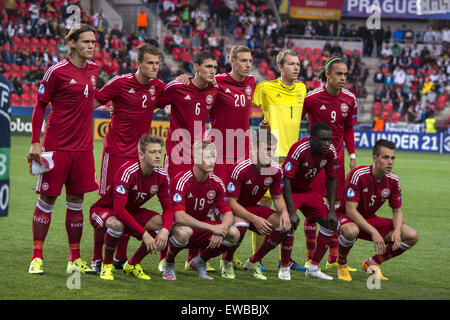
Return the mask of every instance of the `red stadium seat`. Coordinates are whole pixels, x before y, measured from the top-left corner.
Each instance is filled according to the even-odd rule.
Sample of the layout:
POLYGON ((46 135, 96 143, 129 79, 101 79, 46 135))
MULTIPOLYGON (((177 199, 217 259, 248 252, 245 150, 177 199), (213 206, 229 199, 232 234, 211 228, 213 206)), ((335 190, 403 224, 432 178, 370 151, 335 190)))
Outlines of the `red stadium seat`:
POLYGON ((383 74, 386 75, 387 75, 388 71, 389 71, 387 67, 382 67, 381 69, 383 74))
POLYGON ((373 103, 372 114, 375 116, 380 115, 382 109, 382 105, 381 102, 375 102, 373 103))
POLYGON ((304 52, 303 51, 301 47, 295 47, 295 51, 300 55, 304 52))
POLYGON ((236 29, 236 38, 237 40, 241 40, 243 36, 243 33, 242 28, 238 27, 236 29))
POLYGON ((259 69, 262 74, 266 74, 268 67, 268 63, 265 61, 260 61, 258 64, 259 69))
POLYGON ((322 55, 322 49, 318 48, 314 48, 313 51, 315 57, 317 55, 320 56, 322 55))
POLYGON ((383 110, 382 116, 385 121, 388 121, 390 116, 390 112, 384 111, 383 110))
POLYGON ((314 81, 306 81, 305 83, 307 88, 310 89, 310 88, 314 88, 314 81))
POLYGON ((388 113, 391 114, 393 110, 393 104, 390 102, 386 102, 388 103, 385 103, 384 107, 384 111, 390 112, 388 113))
POLYGON ((395 112, 392 114, 391 121, 392 123, 396 123, 400 121, 401 117, 401 113, 397 112, 395 112))
POLYGON ((267 80, 274 80, 275 78, 275 74, 272 70, 268 69, 266 74, 267 80))
POLYGON ((311 55, 312 51, 312 49, 308 47, 306 48, 304 48, 304 55, 308 57, 308 59, 311 55))
POLYGON ((19 106, 20 104, 20 100, 19 96, 15 93, 12 93, 10 96, 11 105, 14 106, 19 106))

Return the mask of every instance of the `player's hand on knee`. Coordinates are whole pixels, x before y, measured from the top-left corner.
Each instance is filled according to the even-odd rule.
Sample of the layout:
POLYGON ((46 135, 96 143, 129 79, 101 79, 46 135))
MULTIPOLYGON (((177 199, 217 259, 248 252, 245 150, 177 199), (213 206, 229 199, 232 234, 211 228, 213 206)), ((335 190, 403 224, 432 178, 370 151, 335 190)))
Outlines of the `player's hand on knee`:
POLYGON ((393 243, 392 250, 396 250, 400 247, 401 241, 401 234, 400 230, 396 231, 393 231, 391 235, 391 240, 393 243))
POLYGON ((283 233, 290 231, 291 227, 291 223, 290 219, 288 215, 281 215, 280 220, 280 228, 283 233))
POLYGON ((375 252, 380 254, 384 254, 386 247, 383 237, 376 231, 372 233, 372 240, 374 244, 375 252))
POLYGON ((225 237, 228 232, 228 228, 226 225, 222 224, 217 224, 219 225, 212 225, 211 228, 211 232, 215 235, 223 237, 225 237))
POLYGON ((167 229, 163 228, 162 228, 156 237, 156 249, 157 251, 161 251, 166 248, 168 240, 169 232, 167 229))
POLYGON ((142 238, 143 241, 146 246, 147 250, 147 252, 151 253, 154 251, 156 251, 156 243, 154 238, 146 231, 143 235, 142 238))
POLYGON ((219 247, 221 245, 224 238, 221 236, 216 235, 212 235, 210 239, 210 241, 208 247, 209 248, 213 249, 219 247))
POLYGON ((263 218, 256 216, 253 222, 254 225, 258 232, 259 233, 262 235, 266 235, 272 232, 272 228, 273 228, 272 224, 267 220, 263 218))
POLYGON ((300 219, 296 213, 291 215, 290 216, 291 230, 291 232, 295 232, 297 229, 300 222, 300 219))
POLYGON ((329 214, 328 217, 328 229, 332 230, 336 230, 338 225, 338 220, 335 214, 329 214))

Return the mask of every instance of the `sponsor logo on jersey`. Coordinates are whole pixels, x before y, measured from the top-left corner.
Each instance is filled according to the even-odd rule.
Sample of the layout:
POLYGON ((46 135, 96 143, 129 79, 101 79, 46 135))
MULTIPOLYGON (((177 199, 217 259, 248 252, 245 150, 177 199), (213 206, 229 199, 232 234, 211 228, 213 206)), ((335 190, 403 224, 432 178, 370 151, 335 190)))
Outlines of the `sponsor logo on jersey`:
POLYGON ((124 195, 126 191, 124 186, 120 185, 119 184, 116 188, 116 192, 123 195, 123 193, 124 195))
POLYGON ((128 93, 132 94, 136 92, 135 91, 132 87, 128 92, 128 93))
POLYGON ((270 177, 266 178, 264 181, 264 185, 267 186, 271 185, 273 183, 273 179, 270 177))
POLYGON ((42 84, 39 86, 38 93, 40 94, 44 94, 45 92, 45 88, 44 84, 42 84))
POLYGON ((390 194, 390 190, 388 188, 384 188, 383 190, 382 188, 381 194, 383 198, 387 198, 390 194))
POLYGON ((320 108, 320 110, 326 110, 326 106, 324 105, 323 104, 320 108))
POLYGON ((347 197, 349 198, 353 198, 355 196, 355 192, 352 188, 348 188, 347 193, 347 197))
POLYGON ((363 192, 368 192, 368 188, 364 188, 366 189, 363 189, 363 192))
POLYGON ((189 193, 188 198, 192 198, 193 197, 192 193, 189 193))
POLYGON ((191 100, 191 98, 188 94, 187 97, 186 95, 184 99, 187 100, 191 100))
POLYGON ((213 100, 213 99, 212 95, 207 95, 206 99, 206 103, 209 105, 212 104, 213 100))
POLYGON ((277 95, 274 97, 278 98, 281 98, 281 96, 278 92, 277 95))
POLYGON ((252 182, 253 181, 249 180, 245 183, 248 184, 252 184, 252 182))
POLYGON ((136 184, 132 189, 133 190, 137 190, 138 188, 136 184))
POLYGON ((225 91, 225 93, 231 93, 230 89, 228 87, 225 91))
POLYGON ((216 197, 216 191, 214 190, 209 190, 207 194, 207 199, 212 200, 216 197))
POLYGON ((349 108, 349 107, 346 103, 342 103, 341 106, 341 111, 345 113, 348 112, 349 108))
POLYGON ((285 169, 286 171, 290 171, 292 168, 292 163, 289 161, 285 163, 285 169))
POLYGON ((74 79, 70 79, 72 80, 68 83, 72 84, 76 84, 77 83, 74 79))
POLYGON ((250 96, 252 91, 250 86, 247 86, 245 90, 246 94, 249 96, 250 96))
POLYGON ((152 185, 150 190, 151 194, 154 194, 158 192, 159 190, 159 189, 158 185, 152 185))
POLYGON ((173 201, 177 203, 181 201, 182 201, 182 197, 179 193, 175 193, 173 197, 173 201))
POLYGON ((306 162, 301 165, 307 167, 309 166, 308 162, 306 162))
POLYGON ((230 192, 230 193, 235 191, 236 190, 236 186, 231 182, 230 181, 227 187, 228 192, 230 192))
POLYGON ((319 165, 321 169, 322 168, 325 167, 327 163, 327 160, 322 160, 319 165))

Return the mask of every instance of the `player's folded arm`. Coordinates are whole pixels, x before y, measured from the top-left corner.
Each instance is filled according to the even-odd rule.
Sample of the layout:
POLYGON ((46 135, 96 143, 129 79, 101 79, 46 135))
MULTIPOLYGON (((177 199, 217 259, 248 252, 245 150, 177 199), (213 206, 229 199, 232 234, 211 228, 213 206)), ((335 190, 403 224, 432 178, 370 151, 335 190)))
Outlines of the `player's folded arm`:
POLYGON ((140 240, 142 239, 142 235, 146 232, 145 228, 138 224, 131 214, 126 210, 127 197, 115 196, 113 206, 113 215, 123 223, 126 227, 132 231, 131 235, 135 237, 140 240))

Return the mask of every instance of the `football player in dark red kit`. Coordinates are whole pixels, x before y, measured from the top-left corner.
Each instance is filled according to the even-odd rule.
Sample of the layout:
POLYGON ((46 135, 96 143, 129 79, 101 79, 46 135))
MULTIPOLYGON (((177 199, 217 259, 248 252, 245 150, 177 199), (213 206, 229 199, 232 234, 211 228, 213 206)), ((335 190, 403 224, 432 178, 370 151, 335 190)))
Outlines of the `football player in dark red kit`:
POLYGON ((347 281, 352 280, 347 268, 347 257, 355 242, 358 238, 374 242, 375 255, 364 261, 362 266, 365 271, 372 274, 379 280, 388 280, 383 275, 380 268, 380 264, 403 253, 417 243, 419 236, 416 231, 403 222, 403 213, 401 208, 402 198, 401 189, 398 176, 392 172, 395 158, 396 143, 382 139, 376 142, 372 152, 373 164, 369 166, 360 166, 350 171, 346 178, 344 198, 336 212, 340 226, 338 260, 338 278, 347 281), (392 219, 377 216, 376 213, 387 200, 392 210, 393 215, 392 219))
MULTIPOLYGON (((332 143, 336 149, 338 157, 336 163, 336 175, 337 183, 336 206, 343 197, 343 188, 345 180, 345 166, 344 143, 350 158, 350 170, 356 166, 354 135, 353 127, 357 121, 357 109, 356 98, 350 91, 345 88, 348 71, 347 65, 340 57, 332 57, 327 62, 317 78, 324 84, 308 93, 304 101, 303 114, 307 114, 310 126, 319 121, 329 125, 333 134, 333 138, 332 143)), ((304 267, 307 267, 314 251, 316 240, 316 223, 310 223, 305 218, 304 227, 307 251, 307 261, 304 267)), ((337 234, 335 234, 329 246, 329 255, 326 267, 328 269, 335 269, 337 266, 337 234)), ((323 170, 312 184, 312 188, 320 192, 325 193, 326 189, 325 187, 326 181, 323 170)), ((351 271, 356 271, 356 270, 350 267, 351 271)))
POLYGON ((82 24, 72 28, 66 37, 69 49, 69 56, 49 68, 45 73, 38 91, 37 99, 32 118, 32 137, 31 146, 28 157, 34 161, 40 162, 40 156, 43 151, 50 153, 54 166, 50 171, 40 174, 37 182, 36 191, 40 196, 35 209, 33 219, 33 253, 29 273, 34 274, 43 274, 43 246, 50 224, 52 211, 56 200, 61 193, 62 185, 66 187, 66 228, 69 245, 69 260, 67 268, 67 272, 79 271, 83 273, 95 273, 80 256, 80 243, 83 227, 83 215, 82 211, 84 194, 98 189, 95 173, 95 166, 93 154, 93 125, 92 118, 96 81, 99 70, 98 66, 89 60, 93 58, 96 39, 95 29, 88 25, 82 24), (51 102, 51 110, 46 124, 42 146, 40 142, 40 135, 46 107, 51 102))
MULTIPOLYGON (((261 281, 267 279, 261 270, 261 262, 265 255, 280 244, 288 237, 292 237, 293 244, 293 233, 289 232, 291 227, 288 211, 283 196, 283 174, 280 165, 271 159, 275 153, 277 138, 267 130, 256 130, 256 136, 252 142, 254 144, 252 157, 240 161, 234 165, 228 178, 227 191, 231 207, 235 216, 234 225, 240 230, 240 237, 237 246, 233 247, 235 251, 242 241, 248 228, 261 235, 265 236, 262 244, 250 258, 245 262, 245 268, 252 272, 253 276, 261 281), (257 204, 269 189, 276 211, 257 204)), ((292 250, 292 245, 281 249, 281 265, 278 277, 283 280, 290 280, 290 262, 292 250)), ((223 257, 222 277, 233 279, 235 276, 232 261, 234 251, 230 249, 223 257)))
POLYGON ((337 220, 334 207, 336 194, 336 189, 335 166, 337 155, 336 151, 332 143, 332 135, 331 128, 325 123, 321 122, 317 122, 311 127, 310 136, 302 139, 295 143, 291 148, 283 165, 284 181, 284 195, 293 225, 293 229, 296 229, 299 223, 296 209, 300 209, 305 217, 310 222, 319 223, 320 228, 315 249, 310 263, 306 271, 306 275, 313 278, 328 280, 333 278, 325 274, 319 269, 319 264, 323 257, 334 233, 337 227, 337 220), (324 202, 322 193, 312 189, 310 185, 322 170, 325 171, 328 202, 328 207, 324 202))
POLYGON ((161 137, 152 135, 144 135, 139 141, 139 160, 131 160, 127 162, 118 170, 112 187, 90 208, 90 220, 95 230, 100 230, 104 232, 105 253, 102 264, 100 278, 113 281, 113 258, 116 247, 121 235, 125 232, 143 241, 141 245, 130 259, 123 265, 123 270, 127 274, 143 280, 150 280, 150 277, 143 272, 140 262, 151 251, 161 251, 166 248, 169 233, 173 220, 173 215, 168 173, 160 167, 164 142, 161 137), (140 207, 150 199, 156 194, 162 206, 162 214, 140 207))
MULTIPOLYGON (((158 96, 166 84, 157 78, 160 60, 159 56, 160 52, 158 48, 144 42, 137 49, 137 72, 120 75, 113 78, 95 94, 94 108, 112 101, 114 110, 104 142, 99 190, 99 196, 105 195, 110 189, 117 171, 125 162, 138 160, 138 152, 137 147, 139 140, 144 134, 148 134, 150 130, 152 119, 158 96)), ((91 267, 100 273, 104 233, 102 229, 94 231, 94 249, 91 267)), ((121 269, 127 259, 127 246, 129 235, 123 234, 118 246, 114 263, 117 268, 121 269)))
POLYGON ((193 161, 191 153, 193 142, 197 140, 202 139, 205 133, 205 126, 206 120, 211 111, 213 105, 219 88, 213 84, 218 65, 216 57, 207 51, 198 53, 194 58, 194 68, 196 72, 195 77, 190 79, 188 84, 175 80, 167 84, 158 98, 157 106, 162 108, 170 104, 170 127, 167 135, 164 162, 164 166, 171 178, 175 177, 179 172, 191 169, 193 165, 193 161))
POLYGON ((239 238, 239 231, 233 225, 233 216, 223 183, 220 178, 212 173, 216 159, 215 145, 209 141, 199 140, 193 144, 194 165, 192 169, 180 173, 171 181, 172 201, 175 219, 175 224, 172 229, 172 235, 169 240, 168 249, 163 268, 163 279, 170 280, 176 280, 175 263, 175 257, 182 249, 192 247, 204 249, 201 254, 190 260, 191 267, 196 270, 200 278, 210 280, 214 279, 208 275, 206 269, 206 262, 210 259, 219 255, 228 248, 236 245, 239 238), (215 207, 220 211, 221 219, 216 221, 211 221, 209 214, 215 207))

